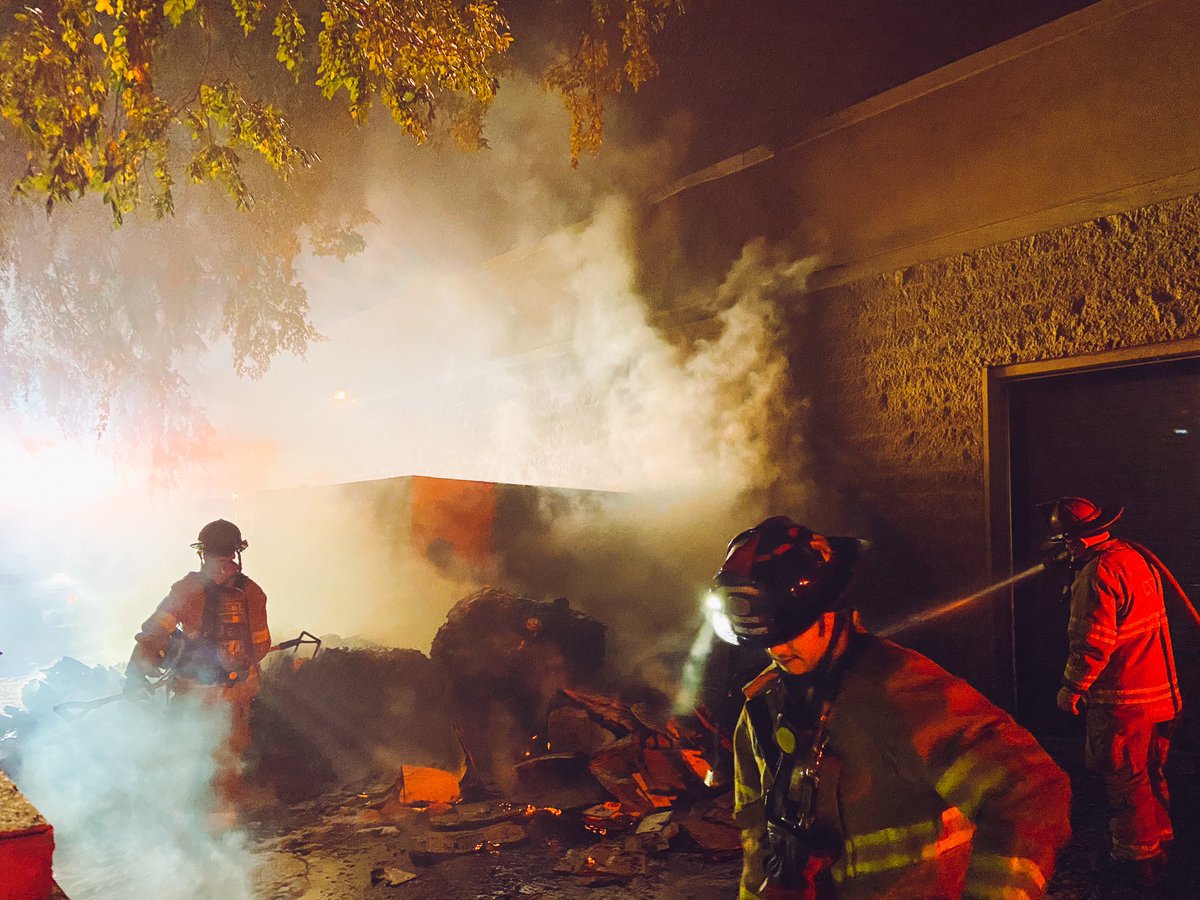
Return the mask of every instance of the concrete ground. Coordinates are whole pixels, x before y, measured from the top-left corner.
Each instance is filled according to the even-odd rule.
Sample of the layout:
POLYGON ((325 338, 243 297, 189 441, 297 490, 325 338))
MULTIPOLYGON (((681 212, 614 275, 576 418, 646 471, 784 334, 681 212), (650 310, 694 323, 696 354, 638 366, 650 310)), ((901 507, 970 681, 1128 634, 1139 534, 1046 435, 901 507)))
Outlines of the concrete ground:
MULTIPOLYGON (((354 794, 302 804, 253 828, 264 864, 258 879, 259 896, 281 900, 341 900, 345 898, 405 898, 566 900, 583 897, 605 900, 634 897, 656 900, 716 900, 735 897, 740 862, 735 858, 716 859, 700 851, 684 834, 676 837, 668 851, 648 857, 646 873, 630 878, 590 878, 553 871, 572 847, 586 847, 597 839, 576 822, 535 818, 528 822, 528 838, 519 844, 463 855, 417 861, 406 848, 426 826, 418 817, 378 822, 354 812, 354 794), (388 868, 418 876, 395 887, 371 874, 388 868)), ((1191 748, 1178 748, 1171 765, 1176 833, 1164 884, 1155 890, 1117 884, 1107 866, 1108 828, 1102 786, 1082 768, 1081 749, 1072 741, 1060 741, 1047 747, 1071 776, 1075 794, 1072 841, 1062 855, 1046 896, 1055 900, 1131 900, 1135 898, 1198 898, 1200 892, 1200 754, 1191 748)))
POLYGON ((1181 746, 1176 742, 1168 768, 1168 781, 1172 796, 1172 817, 1176 838, 1169 847, 1165 881, 1155 889, 1118 883, 1108 862, 1109 833, 1103 786, 1098 778, 1083 770, 1081 741, 1043 741, 1047 749, 1070 775, 1074 794, 1072 809, 1073 839, 1060 857, 1055 874, 1048 888, 1047 896, 1056 900, 1132 900, 1136 898, 1200 898, 1200 748, 1181 746))

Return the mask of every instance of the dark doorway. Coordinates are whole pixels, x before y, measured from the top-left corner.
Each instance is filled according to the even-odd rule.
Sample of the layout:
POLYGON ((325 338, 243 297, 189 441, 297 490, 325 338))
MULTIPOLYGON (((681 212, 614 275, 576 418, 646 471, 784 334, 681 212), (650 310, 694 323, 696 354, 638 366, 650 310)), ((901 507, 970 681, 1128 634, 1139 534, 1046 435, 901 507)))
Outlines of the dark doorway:
MULTIPOLYGON (((1200 597, 1200 358, 1187 358, 1071 373, 1051 374, 1005 382, 1009 414, 1012 553, 1014 571, 1034 562, 1044 532, 1034 504, 1062 495, 1080 495, 1103 504, 1123 504, 1127 511, 1115 530, 1121 535, 1150 547, 1171 569, 1194 601, 1200 597)), ((1018 716, 1042 738, 1062 738, 1082 733, 1082 722, 1058 711, 1054 704, 1065 660, 1068 608, 1058 586, 1041 577, 1014 590, 1014 634, 1015 682, 1018 716)), ((1167 603, 1185 697, 1200 706, 1196 631, 1167 603)), ((1194 745, 1195 728, 1185 725, 1180 737, 1194 745)))

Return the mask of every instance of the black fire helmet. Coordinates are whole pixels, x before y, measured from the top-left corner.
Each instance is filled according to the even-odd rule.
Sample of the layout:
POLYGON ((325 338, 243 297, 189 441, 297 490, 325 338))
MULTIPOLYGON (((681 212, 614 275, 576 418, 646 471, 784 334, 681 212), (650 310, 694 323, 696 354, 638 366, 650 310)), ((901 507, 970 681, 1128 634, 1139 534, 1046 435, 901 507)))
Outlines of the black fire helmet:
POLYGON ((219 519, 208 523, 201 528, 196 542, 191 544, 191 548, 200 552, 217 556, 231 556, 244 550, 248 547, 248 542, 243 539, 239 528, 233 523, 223 519, 219 519))
POLYGON ((785 516, 775 516, 738 535, 729 544, 726 559, 716 574, 709 602, 715 632, 726 642, 749 648, 769 648, 789 641, 810 628, 824 613, 843 608, 842 595, 866 541, 852 537, 825 537, 785 516))

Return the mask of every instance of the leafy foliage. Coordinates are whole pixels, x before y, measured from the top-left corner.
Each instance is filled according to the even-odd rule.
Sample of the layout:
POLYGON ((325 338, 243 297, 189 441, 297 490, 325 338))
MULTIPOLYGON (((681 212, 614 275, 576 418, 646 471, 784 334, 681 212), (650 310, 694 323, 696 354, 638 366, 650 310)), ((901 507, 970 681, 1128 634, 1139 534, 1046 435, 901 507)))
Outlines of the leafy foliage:
MULTIPOLYGON (((174 126, 185 124, 192 141, 191 158, 183 167, 191 179, 223 182, 238 205, 249 206, 238 150, 257 152, 272 167, 285 175, 313 161, 296 143, 281 110, 250 95, 245 85, 227 71, 238 56, 224 57, 218 48, 246 43, 266 21, 271 27, 274 59, 297 81, 311 64, 313 81, 327 99, 342 98, 353 122, 365 122, 374 99, 381 101, 399 127, 419 142, 428 139, 439 108, 450 114, 447 131, 468 148, 482 145, 481 122, 498 89, 501 61, 513 39, 498 0, 322 0, 297 6, 293 0, 141 0, 60 0, 14 13, 0 43, 0 115, 21 133, 28 147, 27 169, 17 186, 22 193, 45 197, 47 207, 100 191, 118 222, 148 199, 158 215, 171 212, 174 126), (181 100, 170 102, 156 84, 178 52, 179 35, 207 45, 205 63, 181 100)), ((605 98, 627 85, 635 89, 658 72, 650 44, 672 15, 683 13, 684 0, 573 0, 587 6, 586 24, 577 46, 545 71, 544 86, 560 93, 571 117, 571 160, 600 147, 605 98)))
MULTIPOLYGON (((23 193, 45 195, 48 208, 91 191, 101 192, 118 222, 148 197, 160 215, 173 209, 171 169, 173 127, 185 123, 193 145, 185 170, 193 181, 215 180, 224 184, 239 207, 250 206, 238 150, 255 152, 284 177, 314 161, 296 142, 280 109, 248 95, 245 86, 232 77, 215 77, 213 46, 237 37, 221 24, 219 4, 199 4, 194 0, 63 0, 52 11, 29 9, 16 14, 0 45, 0 114, 23 134, 28 146, 28 169, 17 186, 23 193), (181 102, 169 102, 155 83, 171 56, 170 39, 181 30, 209 44, 204 68, 181 102)), ((426 139, 439 97, 460 95, 476 102, 459 108, 482 112, 496 95, 495 63, 512 42, 505 20, 493 0, 475 0, 462 8, 453 0, 323 0, 315 82, 328 99, 345 93, 352 119, 363 122, 375 96, 383 102, 401 128, 420 141, 426 139)), ((290 0, 267 5, 266 0, 231 0, 228 9, 243 37, 251 36, 270 12, 276 60, 298 80, 311 42, 303 16, 290 0)))
POLYGON ((651 52, 652 38, 665 27, 672 15, 681 15, 685 10, 685 0, 591 0, 591 20, 574 50, 562 56, 543 73, 543 86, 560 94, 571 119, 571 160, 575 165, 582 153, 596 153, 602 141, 605 99, 620 92, 626 85, 636 91, 640 85, 658 74, 658 66, 651 52))
MULTIPOLYGON (((318 159, 294 124, 321 96, 331 104, 327 116, 362 125, 378 101, 403 133, 420 143, 442 133, 469 150, 486 145, 482 121, 497 94, 513 38, 500 0, 47 0, 36 8, 0 2, 0 115, 19 141, 0 142, 0 150, 20 147, 24 156, 12 178, 16 194, 34 200, 56 219, 40 225, 15 214, 0 222, 0 404, 39 394, 47 406, 76 409, 81 398, 90 397, 98 431, 108 426, 126 388, 135 382, 160 399, 187 394, 174 363, 178 353, 227 338, 237 373, 260 377, 279 352, 301 354, 318 336, 310 321, 307 297, 293 267, 303 249, 343 258, 364 246, 356 227, 369 215, 348 201, 332 209, 311 198, 332 193, 290 191, 280 183, 310 178, 318 159), (188 197, 207 198, 209 183, 225 193, 245 219, 209 248, 195 216, 220 217, 203 198, 190 210, 176 209, 182 184, 201 186, 188 197), (88 195, 100 197, 120 230, 97 242, 78 201, 88 195), (40 230, 44 244, 26 240, 40 230)), ((571 162, 600 147, 605 98, 655 75, 651 40, 683 6, 683 0, 535 0, 577 15, 579 42, 544 72, 543 84, 561 94, 571 119, 571 162)))

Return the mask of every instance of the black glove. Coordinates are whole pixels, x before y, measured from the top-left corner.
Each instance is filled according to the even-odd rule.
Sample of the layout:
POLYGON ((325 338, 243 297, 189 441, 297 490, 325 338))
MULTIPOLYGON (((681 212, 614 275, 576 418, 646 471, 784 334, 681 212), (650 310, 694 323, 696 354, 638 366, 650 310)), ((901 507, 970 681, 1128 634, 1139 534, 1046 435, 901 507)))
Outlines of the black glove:
POLYGON ((1068 544, 1062 541, 1048 541, 1040 547, 1041 553, 1041 560, 1046 574, 1053 584, 1064 586, 1064 594, 1074 578, 1074 562, 1068 544))
POLYGON ((803 883, 809 855, 808 848, 800 836, 794 829, 768 821, 767 828, 768 852, 763 861, 764 872, 773 883, 784 889, 796 889, 803 883))

